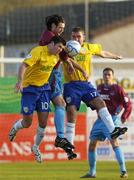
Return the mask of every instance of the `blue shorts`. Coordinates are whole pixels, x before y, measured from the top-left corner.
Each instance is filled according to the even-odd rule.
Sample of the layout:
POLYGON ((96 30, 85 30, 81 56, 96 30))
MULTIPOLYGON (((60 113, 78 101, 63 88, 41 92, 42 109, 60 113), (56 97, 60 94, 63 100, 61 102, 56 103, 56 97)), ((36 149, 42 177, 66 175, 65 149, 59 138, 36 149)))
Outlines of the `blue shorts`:
MULTIPOLYGON (((92 141, 96 140, 103 141, 107 138, 110 140, 111 140, 111 136, 108 129, 102 120, 98 118, 93 125, 92 130, 91 128, 90 139, 92 141)), ((116 126, 118 126, 119 127, 121 123, 119 116, 115 115, 113 116, 112 117, 113 121, 115 125, 116 126)))
POLYGON ((38 112, 49 112, 50 110, 50 101, 51 93, 51 89, 49 84, 45 84, 45 85, 40 87, 34 86, 30 86, 23 88, 21 100, 21 113, 25 115, 29 115, 34 113, 33 112, 36 110, 38 112))
POLYGON ((51 93, 51 99, 52 99, 58 96, 62 95, 63 91, 62 80, 61 73, 61 69, 59 68, 57 69, 53 69, 53 70, 49 79, 50 87, 51 85, 51 89, 52 93, 51 91, 52 95, 51 93))
POLYGON ((84 81, 73 81, 65 84, 64 85, 64 90, 63 95, 65 100, 68 106, 69 105, 74 105, 78 108, 76 109, 79 110, 81 101, 82 101, 89 107, 92 109, 92 110, 96 108, 92 107, 91 106, 89 103, 90 101, 99 96, 100 96, 96 89, 95 88, 90 82, 84 81))

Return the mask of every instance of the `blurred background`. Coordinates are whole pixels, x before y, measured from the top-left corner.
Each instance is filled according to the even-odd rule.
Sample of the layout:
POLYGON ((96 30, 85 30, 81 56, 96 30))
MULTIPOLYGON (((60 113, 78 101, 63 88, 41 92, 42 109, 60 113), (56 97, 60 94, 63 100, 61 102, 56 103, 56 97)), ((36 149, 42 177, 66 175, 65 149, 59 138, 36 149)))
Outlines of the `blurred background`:
MULTIPOLYGON (((95 85, 101 82, 103 68, 108 66, 114 69, 117 83, 121 84, 129 95, 134 104, 134 81, 133 77, 134 61, 134 50, 133 46, 134 38, 134 0, 53 0, 0 0, 0 140, 0 161, 32 161, 34 160, 31 154, 30 148, 33 141, 36 130, 36 117, 33 125, 30 130, 24 131, 18 135, 15 142, 11 143, 8 140, 8 132, 13 122, 20 117, 19 113, 20 109, 20 95, 14 93, 14 85, 16 81, 18 68, 20 63, 32 47, 37 45, 41 34, 45 27, 45 17, 52 14, 58 14, 63 16, 66 21, 66 27, 63 35, 68 41, 70 38, 70 33, 72 28, 76 26, 80 26, 84 28, 86 32, 86 40, 92 43, 100 43, 104 49, 123 56, 125 58, 121 61, 104 60, 93 58, 93 72, 91 78, 91 80, 95 85)), ((96 117, 96 114, 92 112, 82 104, 81 107, 80 112, 77 117, 77 126, 75 144, 76 142, 76 149, 78 156, 78 160, 87 160, 87 148, 89 131, 96 117)), ((46 133, 47 135, 42 144, 41 150, 44 155, 43 158, 49 160, 66 160, 66 155, 60 150, 56 150, 53 144, 55 137, 55 130, 53 122, 53 113, 50 113, 49 121, 46 133)), ((129 132, 121 143, 125 154, 125 158, 129 160, 134 160, 134 148, 131 146, 134 145, 134 135, 133 131, 134 125, 134 118, 133 113, 129 122, 128 121, 129 132)), ((98 156, 100 160, 113 160, 114 156, 108 142, 104 142, 98 149, 98 156)))

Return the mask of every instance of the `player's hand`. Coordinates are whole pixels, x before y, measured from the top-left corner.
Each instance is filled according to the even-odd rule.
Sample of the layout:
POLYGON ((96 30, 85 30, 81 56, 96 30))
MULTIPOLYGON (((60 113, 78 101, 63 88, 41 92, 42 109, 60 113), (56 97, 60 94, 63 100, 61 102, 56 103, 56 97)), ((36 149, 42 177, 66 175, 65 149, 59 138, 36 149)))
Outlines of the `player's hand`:
POLYGON ((22 82, 20 81, 19 80, 16 84, 14 90, 15 88, 15 93, 18 93, 22 91, 22 82))
POLYGON ((84 78, 88 81, 88 76, 86 72, 84 70, 82 73, 84 78))
POLYGON ((128 120, 125 119, 122 119, 121 117, 121 120, 122 124, 126 124, 124 123, 128 120))
POLYGON ((71 64, 70 60, 67 66, 67 69, 68 73, 72 74, 75 70, 75 69, 72 63, 71 64))
POLYGON ((120 60, 124 58, 121 56, 117 56, 113 59, 118 60, 120 60))

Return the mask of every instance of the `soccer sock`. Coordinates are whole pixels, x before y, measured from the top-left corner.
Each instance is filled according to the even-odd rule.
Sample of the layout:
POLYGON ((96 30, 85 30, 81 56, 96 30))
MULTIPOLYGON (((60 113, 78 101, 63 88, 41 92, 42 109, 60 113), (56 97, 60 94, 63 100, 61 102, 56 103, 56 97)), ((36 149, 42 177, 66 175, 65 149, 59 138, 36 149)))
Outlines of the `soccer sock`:
POLYGON ((14 127, 17 132, 18 130, 24 128, 21 122, 22 122, 22 119, 18 120, 16 123, 15 121, 14 127))
POLYGON ((113 149, 115 153, 116 157, 116 158, 118 162, 120 167, 120 171, 123 172, 121 171, 126 171, 125 161, 124 156, 122 152, 120 147, 116 147, 114 148, 113 149))
POLYGON ((115 127, 111 116, 106 107, 102 108, 101 108, 98 113, 102 121, 104 122, 108 129, 111 134, 114 130, 115 128, 115 127))
POLYGON ((66 125, 66 136, 67 140, 73 144, 75 135, 75 123, 69 123, 69 121, 66 125))
POLYGON ((64 127, 65 113, 65 108, 61 106, 56 106, 55 109, 54 121, 56 129, 57 136, 61 137, 59 138, 64 138, 64 127))
POLYGON ((38 127, 37 130, 37 132, 34 145, 39 146, 42 140, 43 140, 45 128, 38 127))
POLYGON ((89 151, 88 154, 88 162, 90 167, 89 174, 91 175, 95 175, 96 173, 96 151, 89 151))

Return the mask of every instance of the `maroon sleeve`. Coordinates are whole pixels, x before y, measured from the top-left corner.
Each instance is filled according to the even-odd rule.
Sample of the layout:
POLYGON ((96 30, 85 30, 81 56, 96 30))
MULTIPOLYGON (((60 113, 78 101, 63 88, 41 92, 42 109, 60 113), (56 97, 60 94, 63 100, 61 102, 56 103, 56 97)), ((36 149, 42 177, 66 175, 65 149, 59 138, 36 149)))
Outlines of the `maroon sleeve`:
POLYGON ((65 61, 69 58, 68 53, 64 50, 62 50, 59 55, 61 60, 64 61, 65 61))
POLYGON ((44 31, 41 35, 39 42, 39 45, 42 46, 49 44, 49 42, 50 42, 52 37, 54 36, 53 32, 49 31, 44 31))
POLYGON ((121 100, 120 98, 123 108, 124 106, 124 109, 123 113, 121 117, 121 119, 127 120, 129 117, 132 111, 132 104, 130 100, 130 99, 127 94, 126 94, 121 86, 118 86, 118 88, 120 96, 121 100))

